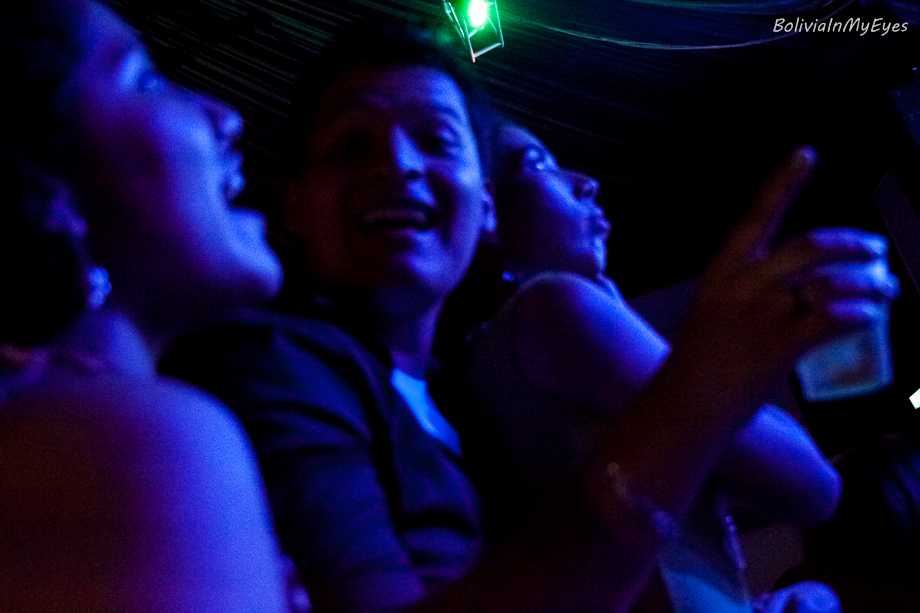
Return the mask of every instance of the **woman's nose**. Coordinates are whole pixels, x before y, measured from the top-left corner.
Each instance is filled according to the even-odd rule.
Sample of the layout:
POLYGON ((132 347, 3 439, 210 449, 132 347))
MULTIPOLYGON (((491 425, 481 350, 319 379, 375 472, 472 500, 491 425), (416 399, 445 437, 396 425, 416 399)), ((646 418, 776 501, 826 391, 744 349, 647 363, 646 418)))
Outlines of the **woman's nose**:
POLYGON ((599 183, 594 179, 581 173, 571 171, 573 178, 573 193, 578 200, 589 200, 593 201, 596 197, 599 189, 599 183))
POLYGON ((201 96, 201 102, 214 128, 219 141, 223 142, 230 146, 241 136, 244 126, 244 121, 242 117, 232 106, 212 98, 205 96, 201 96))

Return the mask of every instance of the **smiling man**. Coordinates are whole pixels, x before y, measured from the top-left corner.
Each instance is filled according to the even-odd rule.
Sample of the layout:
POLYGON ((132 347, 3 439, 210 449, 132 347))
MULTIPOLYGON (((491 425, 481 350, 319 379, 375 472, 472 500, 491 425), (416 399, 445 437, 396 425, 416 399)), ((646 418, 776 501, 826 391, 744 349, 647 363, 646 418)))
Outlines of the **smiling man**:
POLYGON ((296 316, 255 313, 175 347, 163 367, 215 392, 234 406, 258 449, 283 547, 296 562, 317 611, 379 611, 406 606, 465 574, 480 555, 482 531, 476 489, 460 467, 459 436, 439 412, 426 383, 435 329, 444 301, 467 270, 482 231, 494 228, 492 201, 485 187, 474 125, 481 125, 481 101, 462 64, 419 30, 394 25, 358 27, 326 53, 319 72, 305 82, 293 125, 290 176, 284 197, 289 227, 302 239, 308 286, 286 288, 297 297, 296 316))
POLYGON ((430 362, 431 345, 437 320, 447 294, 459 283, 470 263, 481 231, 495 227, 491 198, 486 190, 464 94, 452 76, 431 66, 395 64, 391 66, 361 66, 346 72, 327 89, 319 104, 314 130, 307 139, 306 165, 288 187, 289 220, 293 230, 304 240, 307 268, 318 292, 345 301, 364 312, 391 354, 397 368, 421 379, 430 362))

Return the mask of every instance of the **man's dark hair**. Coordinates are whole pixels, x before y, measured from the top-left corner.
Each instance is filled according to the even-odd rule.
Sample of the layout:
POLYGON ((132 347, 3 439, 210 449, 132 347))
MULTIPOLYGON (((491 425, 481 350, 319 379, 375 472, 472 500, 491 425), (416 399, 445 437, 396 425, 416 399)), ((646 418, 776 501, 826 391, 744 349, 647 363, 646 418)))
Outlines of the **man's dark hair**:
POLYGON ((488 168, 488 152, 486 144, 491 114, 490 106, 484 93, 474 78, 468 61, 464 62, 458 52, 430 29, 414 23, 387 19, 383 20, 363 20, 352 24, 341 32, 331 46, 314 58, 312 66, 301 78, 292 100, 286 156, 287 177, 295 177, 302 171, 306 162, 307 140, 314 127, 320 101, 329 87, 345 74, 361 67, 423 66, 435 69, 449 76, 463 93, 483 168, 488 168))

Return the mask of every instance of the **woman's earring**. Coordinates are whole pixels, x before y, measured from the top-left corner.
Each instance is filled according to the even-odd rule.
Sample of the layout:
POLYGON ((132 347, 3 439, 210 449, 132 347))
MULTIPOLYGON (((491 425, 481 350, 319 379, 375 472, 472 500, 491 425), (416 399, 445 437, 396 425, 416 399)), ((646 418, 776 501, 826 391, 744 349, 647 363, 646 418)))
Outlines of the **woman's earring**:
POLYGON ((88 273, 88 284, 89 288, 88 301, 88 306, 93 310, 97 310, 102 307, 112 288, 106 268, 100 267, 92 267, 88 273))

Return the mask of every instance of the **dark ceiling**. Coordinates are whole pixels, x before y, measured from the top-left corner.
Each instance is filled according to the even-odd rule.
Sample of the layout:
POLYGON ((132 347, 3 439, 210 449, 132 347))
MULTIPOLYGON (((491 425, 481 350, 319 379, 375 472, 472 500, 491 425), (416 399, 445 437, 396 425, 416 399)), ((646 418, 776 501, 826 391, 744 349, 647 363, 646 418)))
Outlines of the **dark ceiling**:
MULTIPOLYGON (((699 273, 766 173, 796 143, 816 145, 823 162, 812 186, 792 215, 792 227, 843 222, 871 225, 877 221, 869 204, 870 193, 893 162, 903 130, 890 108, 887 90, 911 80, 920 64, 920 10, 896 1, 867 6, 832 0, 825 7, 808 11, 809 0, 727 1, 722 5, 746 8, 768 4, 767 16, 672 8, 681 2, 646 3, 627 0, 499 0, 506 46, 480 57, 475 67, 500 109, 533 129, 565 164, 593 174, 601 183, 600 200, 613 224, 609 272, 629 295, 641 294, 699 273), (811 20, 829 18, 910 22, 906 33, 773 33, 775 18, 811 20)), ((442 11, 440 0, 339 0, 335 2, 276 0, 111 0, 146 37, 162 65, 176 78, 234 103, 247 119, 246 149, 249 184, 243 203, 276 215, 275 174, 291 85, 296 75, 339 26, 360 16, 390 14, 436 22, 442 11)))

